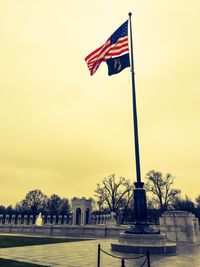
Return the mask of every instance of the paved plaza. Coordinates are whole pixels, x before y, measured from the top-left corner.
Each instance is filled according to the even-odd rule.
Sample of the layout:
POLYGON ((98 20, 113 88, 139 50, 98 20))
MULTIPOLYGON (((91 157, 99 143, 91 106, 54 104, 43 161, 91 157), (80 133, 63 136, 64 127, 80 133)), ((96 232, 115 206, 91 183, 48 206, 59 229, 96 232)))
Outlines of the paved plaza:
MULTIPOLYGON (((101 248, 106 251, 115 255, 127 257, 131 257, 136 256, 131 254, 124 254, 113 252, 111 251, 110 246, 111 242, 116 242, 116 240, 106 239, 101 239, 97 240, 93 240, 73 242, 65 243, 42 245, 22 247, 10 248, 4 248, 0 249, 0 257, 3 258, 10 259, 32 263, 42 264, 40 265, 67 267, 97 267, 97 250, 98 244, 101 244, 101 248)), ((178 254, 175 256, 167 256, 151 255, 151 267, 196 267, 200 266, 200 246, 183 246, 178 248, 178 254)), ((101 267, 106 267, 111 266, 120 267, 121 263, 119 259, 113 258, 105 254, 101 253, 101 267)), ((140 267, 144 259, 137 260, 125 260, 125 267, 140 267)))

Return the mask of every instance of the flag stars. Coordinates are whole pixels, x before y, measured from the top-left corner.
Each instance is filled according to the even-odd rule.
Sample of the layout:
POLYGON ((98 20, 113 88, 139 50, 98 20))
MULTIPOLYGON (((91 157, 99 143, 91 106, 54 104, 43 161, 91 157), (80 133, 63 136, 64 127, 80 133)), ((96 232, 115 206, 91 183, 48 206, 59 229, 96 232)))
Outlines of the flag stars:
POLYGON ((112 34, 111 39, 111 43, 113 44, 117 42, 119 38, 123 37, 128 35, 128 20, 119 27, 121 28, 119 28, 112 34))
POLYGON ((104 45, 101 46, 88 55, 85 59, 85 60, 87 64, 91 75, 93 75, 97 70, 101 63, 102 62, 107 62, 108 59, 118 56, 129 50, 128 45, 128 20, 120 26, 111 36, 104 45))

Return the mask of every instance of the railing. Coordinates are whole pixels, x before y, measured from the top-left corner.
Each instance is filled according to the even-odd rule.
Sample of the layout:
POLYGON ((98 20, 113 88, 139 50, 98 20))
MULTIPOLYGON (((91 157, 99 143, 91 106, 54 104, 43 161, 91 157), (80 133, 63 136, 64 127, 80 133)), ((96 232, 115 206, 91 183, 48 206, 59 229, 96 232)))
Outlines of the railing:
MULTIPOLYGON (((34 225, 36 221, 38 216, 36 215, 30 215, 24 214, 26 215, 18 214, 0 214, 0 225, 34 225)), ((63 225, 67 224, 71 225, 72 223, 72 216, 71 214, 67 214, 65 215, 42 215, 42 224, 45 225, 54 224, 63 225)))
POLYGON ((121 260, 121 266, 119 267, 126 267, 125 264, 125 260, 136 259, 140 259, 144 258, 144 259, 141 265, 140 266, 140 267, 144 267, 146 265, 148 267, 150 267, 150 255, 149 250, 147 250, 147 254, 139 256, 133 257, 122 257, 111 254, 105 251, 101 248, 100 244, 98 244, 98 248, 97 261, 97 267, 101 267, 101 252, 102 252, 107 255, 117 259, 121 260))
MULTIPOLYGON (((9 224, 18 225, 34 225, 37 217, 36 215, 29 214, 0 214, 0 225, 5 224, 5 225, 9 224)), ((61 225, 65 224, 69 224, 69 225, 73 224, 73 216, 72 214, 60 215, 44 215, 43 213, 42 218, 42 223, 43 225, 56 224, 61 225)), ((96 225, 101 224, 116 225, 116 218, 111 214, 105 214, 103 215, 91 215, 90 222, 90 224, 96 225)))

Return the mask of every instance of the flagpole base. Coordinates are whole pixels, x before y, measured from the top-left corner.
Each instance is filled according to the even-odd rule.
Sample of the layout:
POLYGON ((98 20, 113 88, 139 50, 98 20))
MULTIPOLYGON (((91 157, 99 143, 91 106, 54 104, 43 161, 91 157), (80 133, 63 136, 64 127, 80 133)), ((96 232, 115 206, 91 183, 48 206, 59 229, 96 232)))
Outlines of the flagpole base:
POLYGON ((140 224, 136 224, 128 228, 125 232, 127 234, 160 234, 160 231, 157 229, 148 225, 149 224, 143 224, 145 225, 140 224))
POLYGON ((142 182, 137 182, 133 184, 135 184, 134 195, 134 205, 135 221, 134 225, 128 228, 125 232, 125 233, 132 234, 159 234, 160 232, 159 230, 154 228, 149 225, 148 220, 147 211, 146 196, 146 192, 144 188, 143 189, 144 183, 142 182))

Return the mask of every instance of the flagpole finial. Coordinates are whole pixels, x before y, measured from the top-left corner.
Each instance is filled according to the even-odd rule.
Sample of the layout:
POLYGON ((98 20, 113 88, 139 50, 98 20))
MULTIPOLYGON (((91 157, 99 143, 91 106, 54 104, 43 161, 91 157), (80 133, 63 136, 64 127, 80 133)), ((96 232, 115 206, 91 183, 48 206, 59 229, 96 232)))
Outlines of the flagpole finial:
POLYGON ((132 13, 130 12, 128 14, 130 18, 132 15, 132 13))

